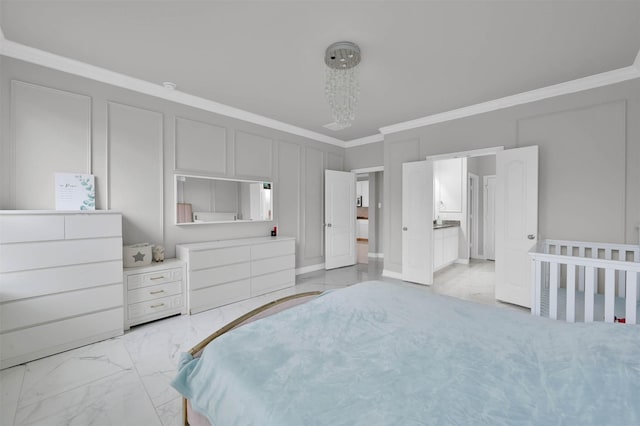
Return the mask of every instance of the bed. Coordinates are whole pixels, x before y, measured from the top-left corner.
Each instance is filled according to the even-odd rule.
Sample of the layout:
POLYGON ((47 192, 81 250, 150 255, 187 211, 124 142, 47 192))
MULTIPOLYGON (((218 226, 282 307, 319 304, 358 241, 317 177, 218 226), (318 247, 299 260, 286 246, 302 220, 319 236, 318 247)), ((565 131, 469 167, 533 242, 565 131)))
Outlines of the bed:
POLYGON ((333 291, 299 297, 297 305, 271 315, 275 302, 255 313, 265 317, 248 323, 255 316, 251 313, 215 333, 183 358, 178 375, 171 384, 188 400, 190 425, 387 425, 458 424, 573 424, 623 425, 640 424, 640 328, 608 323, 572 324, 550 320, 512 309, 487 306, 432 294, 427 288, 407 284, 372 281, 333 291))

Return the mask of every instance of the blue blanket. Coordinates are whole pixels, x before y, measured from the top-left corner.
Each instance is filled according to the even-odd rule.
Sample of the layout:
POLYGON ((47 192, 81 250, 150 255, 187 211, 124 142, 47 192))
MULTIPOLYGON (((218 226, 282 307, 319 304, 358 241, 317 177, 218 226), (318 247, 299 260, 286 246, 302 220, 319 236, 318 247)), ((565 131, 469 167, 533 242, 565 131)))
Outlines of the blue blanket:
POLYGON ((172 385, 216 426, 247 425, 387 425, 500 424, 640 425, 640 326, 596 323, 570 324, 532 316, 524 312, 481 305, 432 294, 426 289, 406 284, 367 282, 328 293, 310 302, 226 333, 208 345, 200 359, 186 358, 172 385))

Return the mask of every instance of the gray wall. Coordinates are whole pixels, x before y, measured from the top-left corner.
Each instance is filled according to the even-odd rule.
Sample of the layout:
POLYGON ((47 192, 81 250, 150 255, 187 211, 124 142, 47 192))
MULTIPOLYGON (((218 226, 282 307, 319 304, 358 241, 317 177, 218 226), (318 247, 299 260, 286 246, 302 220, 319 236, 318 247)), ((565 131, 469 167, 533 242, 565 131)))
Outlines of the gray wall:
POLYGON ((484 195, 485 189, 483 183, 483 177, 495 175, 496 169, 495 155, 488 155, 490 156, 473 157, 467 159, 467 169, 468 173, 472 173, 479 176, 478 205, 478 210, 477 214, 478 218, 478 254, 484 257, 484 195))
POLYGON ((144 242, 165 245, 168 258, 174 256, 176 244, 180 243, 268 235, 273 225, 278 225, 280 235, 296 236, 297 242, 297 267, 322 263, 324 251, 323 223, 324 169, 343 170, 345 153, 344 149, 271 129, 16 60, 0 56, 0 152, 1 158, 0 209, 54 209, 53 172, 89 172, 96 176, 97 208, 122 211, 125 244, 144 242), (274 181, 274 221, 261 223, 211 224, 192 226, 175 226, 174 173, 274 181))
POLYGON ((348 171, 352 170, 379 166, 383 166, 384 162, 384 144, 382 141, 374 143, 353 147, 346 150, 345 161, 345 170, 348 171))
MULTIPOLYGON (((572 94, 388 135, 384 142, 384 191, 387 196, 384 211, 385 269, 401 273, 402 260, 401 241, 401 226, 402 188, 401 167, 403 162, 422 160, 427 156, 497 146, 509 148, 539 145, 539 237, 617 243, 638 243, 638 227, 640 219, 640 79, 572 94)), ((348 149, 347 158, 352 157, 348 149)))

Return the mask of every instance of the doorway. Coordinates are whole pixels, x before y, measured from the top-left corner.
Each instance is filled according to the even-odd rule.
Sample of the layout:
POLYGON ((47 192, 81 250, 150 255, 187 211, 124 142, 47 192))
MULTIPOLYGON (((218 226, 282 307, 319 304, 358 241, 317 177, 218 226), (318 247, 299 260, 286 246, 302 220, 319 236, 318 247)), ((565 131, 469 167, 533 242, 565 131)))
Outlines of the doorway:
POLYGON ((352 170, 351 172, 356 174, 356 241, 357 264, 368 264, 371 258, 383 259, 382 240, 382 216, 383 182, 383 167, 374 167, 372 168, 352 170))
MULTIPOLYGON (((488 215, 487 210, 492 214, 495 210, 495 192, 488 193, 484 182, 486 177, 493 176, 495 185, 496 163, 496 151, 492 152, 474 152, 453 154, 431 158, 434 164, 434 198, 433 209, 434 230, 433 239, 434 274, 433 285, 436 292, 462 298, 473 297, 489 300, 495 300, 495 266, 493 261, 488 261, 485 246, 493 247, 495 239, 494 227, 487 229, 486 224, 488 215)), ((494 260, 495 255, 491 251, 489 258, 494 260)))

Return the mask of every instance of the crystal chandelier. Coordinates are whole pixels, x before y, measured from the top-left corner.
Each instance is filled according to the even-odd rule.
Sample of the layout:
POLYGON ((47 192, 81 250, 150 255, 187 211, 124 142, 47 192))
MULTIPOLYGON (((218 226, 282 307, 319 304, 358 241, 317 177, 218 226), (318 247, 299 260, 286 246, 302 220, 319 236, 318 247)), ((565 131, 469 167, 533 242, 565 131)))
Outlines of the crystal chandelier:
POLYGON ((330 107, 333 118, 336 124, 336 129, 343 129, 351 126, 352 121, 355 119, 355 110, 357 106, 359 94, 359 87, 357 75, 357 65, 360 63, 361 55, 359 47, 355 43, 343 41, 332 44, 327 49, 325 55, 326 73, 325 92, 325 96, 330 107))

